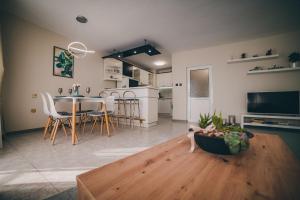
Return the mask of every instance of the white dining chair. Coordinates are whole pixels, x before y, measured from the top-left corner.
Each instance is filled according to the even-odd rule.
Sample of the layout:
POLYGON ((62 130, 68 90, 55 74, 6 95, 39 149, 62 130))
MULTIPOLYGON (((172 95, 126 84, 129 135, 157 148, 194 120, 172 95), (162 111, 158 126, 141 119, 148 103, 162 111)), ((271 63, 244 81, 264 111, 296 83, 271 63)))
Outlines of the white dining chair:
MULTIPOLYGON (((53 145, 55 142, 55 140, 57 132, 59 125, 61 125, 66 136, 67 136, 67 132, 64 124, 64 120, 67 121, 70 126, 71 126, 70 119, 72 116, 72 115, 68 113, 60 114, 56 111, 55 105, 52 96, 48 93, 46 91, 46 94, 48 98, 49 103, 50 113, 53 119, 54 123, 54 125, 51 134, 50 138, 53 145)), ((76 140, 78 140, 77 135, 75 135, 76 140)))
POLYGON ((42 93, 40 93, 41 99, 42 97, 42 102, 43 110, 44 114, 48 116, 45 126, 44 131, 43 138, 46 139, 47 134, 50 127, 50 131, 53 124, 53 119, 49 110, 47 101, 45 95, 42 93))

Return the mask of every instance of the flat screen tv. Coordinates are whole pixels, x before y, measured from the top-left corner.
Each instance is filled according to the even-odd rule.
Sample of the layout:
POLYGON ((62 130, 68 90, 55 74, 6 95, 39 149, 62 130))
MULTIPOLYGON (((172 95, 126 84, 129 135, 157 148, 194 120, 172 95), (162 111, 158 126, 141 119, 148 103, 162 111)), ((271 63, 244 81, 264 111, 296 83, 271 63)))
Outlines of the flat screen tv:
POLYGON ((249 92, 247 95, 247 109, 248 113, 270 114, 274 114, 295 115, 299 115, 300 113, 299 105, 300 100, 300 96, 299 91, 283 91, 279 92, 249 92))

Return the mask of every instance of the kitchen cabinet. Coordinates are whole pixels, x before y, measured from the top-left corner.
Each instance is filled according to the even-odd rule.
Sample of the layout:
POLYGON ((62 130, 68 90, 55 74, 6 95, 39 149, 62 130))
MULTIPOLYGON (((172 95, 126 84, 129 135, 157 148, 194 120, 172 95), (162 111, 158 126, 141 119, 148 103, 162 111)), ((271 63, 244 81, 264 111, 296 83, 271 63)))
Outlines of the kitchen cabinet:
POLYGON ((140 80, 139 78, 140 82, 140 85, 149 85, 149 72, 148 72, 144 70, 140 69, 140 80))
POLYGON ((129 88, 129 77, 127 77, 123 76, 121 81, 118 81, 117 84, 117 88, 129 88))
POLYGON ((172 110, 172 99, 159 99, 158 104, 158 113, 165 114, 170 114, 171 116, 172 110))
POLYGON ((116 59, 112 58, 105 58, 103 62, 104 62, 104 80, 107 80, 120 81, 122 80, 122 76, 123 66, 122 62, 116 59))
POLYGON ((156 78, 157 80, 157 87, 172 87, 172 73, 160 73, 162 74, 157 74, 156 78))

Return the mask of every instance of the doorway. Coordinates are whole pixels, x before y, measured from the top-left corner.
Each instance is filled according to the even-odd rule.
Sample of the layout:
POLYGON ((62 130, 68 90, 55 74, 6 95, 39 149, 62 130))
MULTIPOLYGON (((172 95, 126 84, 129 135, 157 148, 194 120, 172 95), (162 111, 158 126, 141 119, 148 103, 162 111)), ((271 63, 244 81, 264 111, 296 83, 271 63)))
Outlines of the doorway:
POLYGON ((212 77, 211 66, 199 66, 197 67, 191 67, 187 68, 187 86, 188 92, 187 115, 187 120, 190 122, 198 122, 200 117, 200 113, 204 114, 205 113, 211 113, 212 109, 212 77))

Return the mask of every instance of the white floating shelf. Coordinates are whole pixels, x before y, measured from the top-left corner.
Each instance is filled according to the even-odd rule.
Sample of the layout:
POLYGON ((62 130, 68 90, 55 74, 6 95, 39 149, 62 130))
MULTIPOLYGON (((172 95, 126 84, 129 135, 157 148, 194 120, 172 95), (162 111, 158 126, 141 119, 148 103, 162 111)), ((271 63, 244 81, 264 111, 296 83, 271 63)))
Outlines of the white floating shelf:
POLYGON ((287 125, 275 124, 265 124, 255 123, 251 122, 253 123, 244 123, 245 126, 257 126, 266 127, 281 128, 297 129, 300 129, 300 127, 298 126, 287 125))
POLYGON ((272 69, 258 70, 248 71, 247 75, 248 74, 252 74, 267 73, 281 72, 288 71, 295 71, 300 70, 300 68, 280 68, 278 69, 272 69))
POLYGON ((227 63, 232 63, 247 62, 256 61, 260 60, 271 59, 279 57, 279 54, 275 54, 273 55, 266 56, 262 56, 254 57, 246 58, 232 59, 227 61, 227 63))

